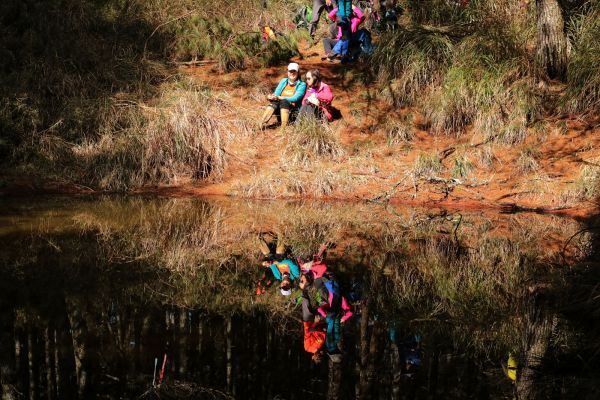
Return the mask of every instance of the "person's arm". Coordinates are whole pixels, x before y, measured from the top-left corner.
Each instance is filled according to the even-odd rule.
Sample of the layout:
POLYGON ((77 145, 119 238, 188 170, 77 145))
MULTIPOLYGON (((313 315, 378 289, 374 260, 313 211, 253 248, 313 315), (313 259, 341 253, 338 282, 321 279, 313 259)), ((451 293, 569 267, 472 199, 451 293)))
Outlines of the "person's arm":
POLYGON ((288 101, 291 103, 296 103, 300 101, 303 97, 306 91, 306 83, 302 81, 298 81, 296 90, 293 96, 285 97, 283 99, 288 101))
POLYGON ((290 271, 290 277, 294 280, 300 277, 300 270, 299 266, 295 263, 293 261, 289 260, 288 264, 290 271))
POLYGON ((328 14, 328 18, 333 21, 335 22, 336 20, 336 14, 338 10, 338 8, 336 5, 328 14))
POLYGON ((346 299, 343 295, 342 298, 342 302, 341 306, 344 313, 341 319, 341 323, 342 323, 349 319, 353 314, 351 310, 351 308, 346 299))
POLYGON ((333 95, 329 86, 325 84, 322 83, 322 90, 317 92, 316 96, 320 103, 324 103, 326 104, 331 103, 333 99, 333 95))
POLYGON ((276 96, 280 96, 284 89, 287 83, 287 78, 283 78, 279 83, 274 92, 272 93, 276 96))
POLYGON ((364 14, 360 8, 353 6, 353 12, 354 16, 351 20, 351 32, 354 33, 357 31, 358 27, 364 20, 364 14))

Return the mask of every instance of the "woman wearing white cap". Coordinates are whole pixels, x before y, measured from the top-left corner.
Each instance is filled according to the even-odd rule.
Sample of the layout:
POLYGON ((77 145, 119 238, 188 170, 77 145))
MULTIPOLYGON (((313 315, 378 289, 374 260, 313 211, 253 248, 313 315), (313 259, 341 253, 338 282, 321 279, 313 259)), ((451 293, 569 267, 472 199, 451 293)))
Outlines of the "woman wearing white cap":
POLYGON ((298 109, 306 91, 306 83, 300 79, 299 67, 297 63, 289 63, 287 71, 287 77, 282 79, 273 93, 268 95, 267 98, 271 103, 267 106, 262 118, 260 127, 264 128, 273 114, 279 112, 281 119, 281 128, 284 130, 289 120, 290 112, 298 109))

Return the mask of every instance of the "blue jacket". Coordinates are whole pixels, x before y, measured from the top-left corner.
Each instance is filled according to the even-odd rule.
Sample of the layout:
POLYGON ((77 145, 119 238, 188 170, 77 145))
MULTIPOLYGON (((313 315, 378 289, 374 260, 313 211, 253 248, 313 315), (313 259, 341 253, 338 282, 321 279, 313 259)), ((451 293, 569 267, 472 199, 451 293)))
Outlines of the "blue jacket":
POLYGON ((280 262, 276 262, 272 263, 270 267, 276 280, 281 280, 283 273, 290 273, 290 279, 294 280, 300 277, 300 270, 297 264, 295 264, 291 259, 285 259, 280 262))
MULTIPOLYGON (((303 98, 306 91, 307 84, 299 79, 296 83, 296 89, 294 95, 289 97, 283 98, 291 103, 296 103, 300 102, 303 98)), ((288 78, 283 78, 279 83, 274 92, 274 96, 280 96, 288 82, 288 78)))
POLYGON ((341 19, 350 19, 352 16, 352 1, 350 0, 338 0, 337 4, 338 8, 337 14, 335 15, 341 19))

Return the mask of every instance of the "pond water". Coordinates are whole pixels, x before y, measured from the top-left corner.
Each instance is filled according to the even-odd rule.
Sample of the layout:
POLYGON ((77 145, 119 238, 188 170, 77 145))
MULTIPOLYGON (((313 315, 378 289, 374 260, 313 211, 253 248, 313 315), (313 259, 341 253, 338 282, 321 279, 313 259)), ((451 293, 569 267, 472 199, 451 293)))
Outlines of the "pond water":
POLYGON ((467 399, 600 398, 599 289, 595 221, 534 214, 502 214, 345 203, 236 201, 228 199, 164 199, 98 197, 90 198, 0 199, 0 371, 2 399, 228 399, 355 399, 467 399), (265 271, 257 238, 261 232, 268 242, 279 235, 295 256, 307 258, 324 243, 330 243, 324 262, 352 307, 353 316, 342 324, 337 346, 341 355, 323 355, 317 364, 305 350, 300 291, 295 284, 292 296, 282 296, 276 282, 257 295, 257 284, 265 271))

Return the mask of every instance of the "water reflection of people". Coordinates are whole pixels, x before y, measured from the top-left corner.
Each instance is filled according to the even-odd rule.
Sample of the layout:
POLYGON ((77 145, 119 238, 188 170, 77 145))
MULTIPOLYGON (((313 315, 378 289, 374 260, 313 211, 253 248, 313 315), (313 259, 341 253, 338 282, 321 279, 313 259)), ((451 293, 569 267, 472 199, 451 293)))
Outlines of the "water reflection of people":
MULTIPOLYGON (((290 257, 290 253, 285 244, 283 234, 277 233, 276 241, 268 243, 261 234, 259 237, 259 248, 263 254, 264 260, 262 264, 264 268, 269 268, 273 275, 274 279, 280 281, 280 286, 281 294, 285 296, 291 295, 291 290, 293 281, 300 277, 300 268, 290 257), (275 251, 273 254, 273 247, 275 251)), ((257 294, 264 293, 264 287, 269 285, 264 283, 267 275, 263 274, 263 277, 258 281, 257 294)))
POLYGON ((398 350, 400 361, 400 372, 402 376, 412 378, 421 365, 421 339, 420 335, 412 334, 407 336, 401 340, 398 337, 396 327, 392 325, 392 326, 388 328, 389 340, 396 345, 398 350))
POLYGON ((299 286, 302 291, 301 300, 303 325, 304 331, 304 345, 305 351, 313 354, 312 359, 315 363, 319 363, 322 357, 326 334, 326 328, 318 316, 317 311, 318 307, 326 302, 327 294, 323 284, 318 281, 316 285, 312 271, 301 274, 299 286))
POLYGON ((346 299, 342 294, 340 286, 334 277, 329 273, 324 281, 324 285, 328 294, 327 302, 321 305, 317 310, 320 315, 326 319, 326 348, 328 353, 334 362, 341 361, 341 352, 339 348, 339 344, 341 337, 341 324, 350 318, 353 314, 349 305, 346 299))

